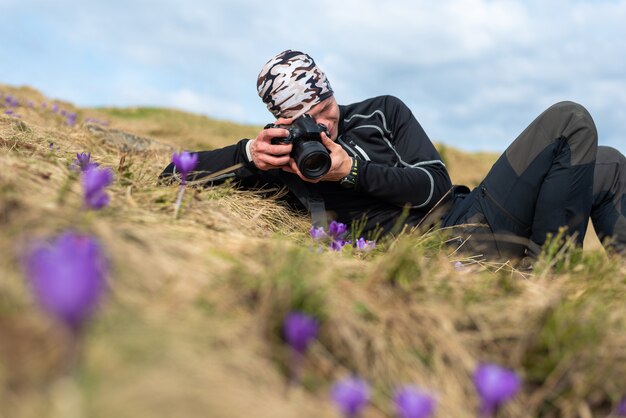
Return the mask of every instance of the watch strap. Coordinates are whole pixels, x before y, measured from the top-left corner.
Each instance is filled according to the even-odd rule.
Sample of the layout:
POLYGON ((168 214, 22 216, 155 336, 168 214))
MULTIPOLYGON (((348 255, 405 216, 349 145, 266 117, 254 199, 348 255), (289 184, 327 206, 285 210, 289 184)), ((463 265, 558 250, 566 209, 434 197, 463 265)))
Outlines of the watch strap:
POLYGON ((358 173, 358 161, 356 158, 352 158, 352 163, 350 171, 345 177, 340 180, 340 185, 346 188, 354 188, 356 185, 358 173))

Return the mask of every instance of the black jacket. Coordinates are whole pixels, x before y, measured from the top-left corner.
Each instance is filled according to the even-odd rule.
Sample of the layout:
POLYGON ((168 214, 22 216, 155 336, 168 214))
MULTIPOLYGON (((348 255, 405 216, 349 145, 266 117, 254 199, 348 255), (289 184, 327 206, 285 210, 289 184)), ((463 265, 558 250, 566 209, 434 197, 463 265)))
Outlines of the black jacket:
MULTIPOLYGON (((214 179, 213 184, 233 176, 244 187, 255 187, 283 185, 285 176, 293 176, 308 189, 321 196, 332 219, 348 224, 365 219, 364 232, 372 231, 378 226, 388 233, 399 220, 410 225, 416 225, 452 186, 446 169, 431 141, 406 105, 394 96, 381 96, 346 106, 340 106, 340 118, 337 142, 353 157, 359 160, 357 183, 355 189, 346 189, 337 182, 308 183, 287 172, 260 171, 248 160, 245 150, 248 139, 242 139, 238 143, 217 150, 198 152, 199 163, 196 169, 201 172, 196 178, 227 168, 238 163, 243 163, 244 167, 214 179)), ((174 168, 171 163, 161 174, 161 179, 172 175, 174 168)))

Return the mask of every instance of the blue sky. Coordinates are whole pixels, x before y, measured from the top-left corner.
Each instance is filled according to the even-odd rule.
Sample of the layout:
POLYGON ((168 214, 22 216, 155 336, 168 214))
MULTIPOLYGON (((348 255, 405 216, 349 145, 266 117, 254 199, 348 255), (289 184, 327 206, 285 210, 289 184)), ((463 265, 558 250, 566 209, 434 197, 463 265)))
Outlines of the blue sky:
POLYGON ((311 54, 330 79, 339 102, 345 104, 381 94, 395 94, 409 106, 432 139, 467 150, 503 150, 535 116, 552 103, 570 99, 585 105, 595 118, 601 143, 626 151, 626 0, 542 0, 444 0, 436 1, 416 0, 327 0, 290 2, 239 0, 134 0, 82 1, 60 0, 0 0, 0 83, 33 86, 52 98, 67 100, 81 106, 127 106, 144 105, 173 107, 239 123, 264 124, 273 119, 256 94, 256 76, 267 59, 285 49, 299 49, 311 54))

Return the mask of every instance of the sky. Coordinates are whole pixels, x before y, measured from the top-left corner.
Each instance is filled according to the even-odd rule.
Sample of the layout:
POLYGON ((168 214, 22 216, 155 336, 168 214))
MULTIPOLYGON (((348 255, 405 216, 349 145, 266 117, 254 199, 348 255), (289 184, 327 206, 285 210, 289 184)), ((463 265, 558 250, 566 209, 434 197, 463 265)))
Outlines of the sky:
POLYGON ((256 92, 256 78, 263 64, 280 51, 290 49, 308 52, 329 78, 339 104, 348 104, 387 93, 398 97, 407 104, 432 140, 469 151, 502 151, 540 113, 553 103, 572 99, 590 110, 599 131, 599 143, 626 151, 626 0, 437 0, 327 0, 290 2, 241 0, 0 0, 0 84, 32 86, 52 98, 69 101, 79 106, 155 106, 170 107, 244 124, 263 125, 274 120, 256 92))

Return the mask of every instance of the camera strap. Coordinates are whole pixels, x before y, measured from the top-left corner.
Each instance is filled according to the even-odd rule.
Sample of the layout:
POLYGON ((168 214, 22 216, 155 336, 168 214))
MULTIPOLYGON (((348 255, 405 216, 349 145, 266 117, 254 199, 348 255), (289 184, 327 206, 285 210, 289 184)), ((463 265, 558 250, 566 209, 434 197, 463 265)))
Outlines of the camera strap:
POLYGON ((310 214, 312 225, 316 227, 322 227, 327 228, 328 224, 324 201, 321 195, 317 192, 308 188, 299 178, 294 175, 290 175, 281 171, 278 175, 284 183, 289 189, 292 194, 296 196, 301 203, 307 208, 310 214))

